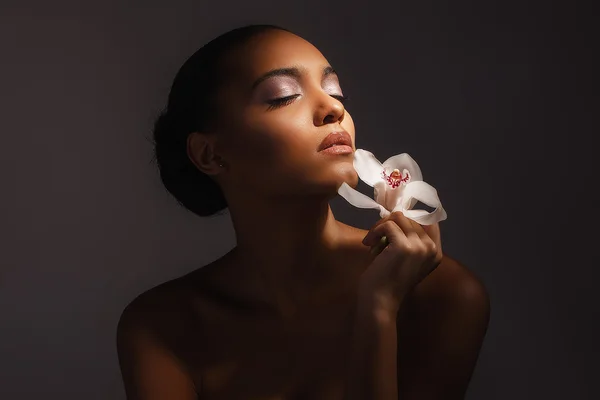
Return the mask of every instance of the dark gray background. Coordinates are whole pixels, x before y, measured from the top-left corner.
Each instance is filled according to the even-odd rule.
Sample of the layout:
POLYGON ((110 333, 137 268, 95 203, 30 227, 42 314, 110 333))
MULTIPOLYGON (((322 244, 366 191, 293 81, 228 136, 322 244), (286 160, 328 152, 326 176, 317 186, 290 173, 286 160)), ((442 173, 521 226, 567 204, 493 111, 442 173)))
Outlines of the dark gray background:
MULTIPOLYGON (((134 296, 150 287, 201 266, 225 253, 235 243, 229 217, 200 219, 178 207, 162 187, 151 161, 150 129, 153 118, 165 102, 172 78, 183 61, 204 43, 226 30, 249 23, 275 23, 291 29, 318 46, 339 73, 357 129, 357 147, 372 150, 381 160, 406 151, 421 165, 425 180, 436 187, 450 218, 441 224, 445 251, 468 266, 485 282, 492 299, 491 322, 469 392, 468 399, 600 399, 598 384, 598 277, 598 211, 596 147, 591 143, 598 130, 591 113, 598 110, 598 93, 593 86, 592 12, 572 6, 522 2, 375 2, 309 1, 201 2, 197 1, 143 2, 39 2, 3 3, 0 11, 2 140, 1 153, 0 399, 124 399, 114 340, 119 313, 134 296)), ((376 211, 354 209, 339 198, 332 203, 337 218, 366 229, 379 218, 376 211)))

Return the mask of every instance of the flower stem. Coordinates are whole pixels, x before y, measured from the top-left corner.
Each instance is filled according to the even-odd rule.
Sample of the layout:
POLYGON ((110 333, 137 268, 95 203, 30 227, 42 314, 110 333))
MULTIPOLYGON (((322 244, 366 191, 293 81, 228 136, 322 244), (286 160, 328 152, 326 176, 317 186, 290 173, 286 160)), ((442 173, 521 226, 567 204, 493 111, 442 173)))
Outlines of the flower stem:
POLYGON ((378 244, 377 244, 371 248, 370 253, 372 255, 378 255, 389 243, 389 242, 386 236, 382 236, 378 244))

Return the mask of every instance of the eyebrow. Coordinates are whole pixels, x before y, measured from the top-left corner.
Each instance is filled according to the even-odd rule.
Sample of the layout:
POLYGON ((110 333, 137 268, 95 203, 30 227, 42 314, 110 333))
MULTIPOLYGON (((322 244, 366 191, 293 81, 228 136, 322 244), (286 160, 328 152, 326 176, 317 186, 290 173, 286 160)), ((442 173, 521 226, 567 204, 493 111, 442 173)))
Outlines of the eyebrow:
MULTIPOLYGON (((258 78, 252 85, 252 89, 255 89, 259 84, 265 80, 275 76, 289 76, 297 78, 300 78, 301 74, 301 68, 297 67, 288 67, 286 68, 282 68, 276 69, 269 71, 258 78)), ((332 75, 336 75, 337 77, 337 72, 330 66, 324 66, 322 73, 323 78, 332 75)))

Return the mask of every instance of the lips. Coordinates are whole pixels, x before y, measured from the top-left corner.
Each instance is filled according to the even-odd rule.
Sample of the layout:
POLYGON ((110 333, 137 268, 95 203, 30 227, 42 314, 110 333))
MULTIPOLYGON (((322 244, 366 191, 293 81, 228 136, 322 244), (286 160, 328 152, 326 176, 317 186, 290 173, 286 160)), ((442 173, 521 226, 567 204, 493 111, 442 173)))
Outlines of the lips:
POLYGON ((352 140, 349 134, 345 131, 337 131, 333 132, 326 136, 319 146, 318 151, 321 151, 332 146, 340 145, 344 145, 352 147, 352 140))

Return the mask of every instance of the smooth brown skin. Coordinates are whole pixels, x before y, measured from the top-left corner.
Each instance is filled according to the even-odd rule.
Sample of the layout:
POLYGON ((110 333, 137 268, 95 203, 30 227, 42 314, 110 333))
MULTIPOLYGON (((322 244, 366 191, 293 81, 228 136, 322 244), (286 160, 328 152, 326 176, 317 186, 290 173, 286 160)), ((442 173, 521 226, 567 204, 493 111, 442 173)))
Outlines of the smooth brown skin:
MULTIPOLYGON (((226 196, 237 237, 237 246, 221 258, 193 272, 145 292, 128 305, 120 319, 117 332, 119 359, 128 399, 182 400, 187 399, 342 399, 345 369, 350 345, 359 279, 372 258, 368 247, 360 243, 368 231, 352 227, 335 220, 328 203, 344 180, 355 188, 359 180, 352 165, 352 155, 332 157, 317 153, 318 144, 330 132, 344 129, 354 138, 354 125, 348 112, 335 96, 343 93, 335 74, 322 78, 322 70, 330 64, 312 44, 286 31, 268 31, 233 53, 229 65, 243 65, 243 69, 234 69, 234 78, 220 94, 221 117, 215 131, 191 134, 188 143, 189 156, 201 170, 216 177, 226 196), (282 77, 268 79, 252 90, 252 82, 269 70, 292 66, 303 68, 300 78, 282 77), (268 110, 269 100, 294 94, 300 95, 282 107, 268 110)), ((459 399, 464 397, 489 321, 489 299, 483 284, 464 266, 444 254, 442 262, 406 296, 397 315, 399 399, 459 399)))

